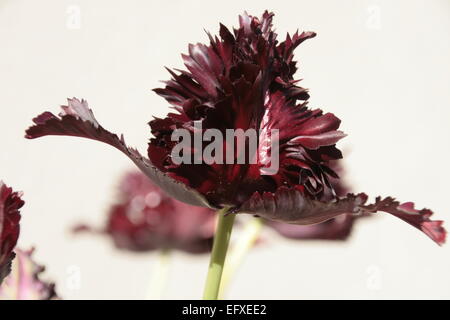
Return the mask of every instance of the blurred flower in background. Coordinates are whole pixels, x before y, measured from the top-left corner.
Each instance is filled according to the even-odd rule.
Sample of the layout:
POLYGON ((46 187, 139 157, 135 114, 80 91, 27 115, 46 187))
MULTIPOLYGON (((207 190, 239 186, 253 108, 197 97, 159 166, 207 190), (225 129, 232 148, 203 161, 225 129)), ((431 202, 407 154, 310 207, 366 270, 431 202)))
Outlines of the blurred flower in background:
POLYGON ((44 300, 57 299, 57 296, 55 292, 55 284, 43 281, 40 278, 40 274, 44 272, 45 267, 38 264, 34 261, 32 256, 34 249, 26 251, 25 251, 19 249, 15 250, 16 256, 12 264, 12 270, 9 276, 5 278, 4 282, 0 287, 0 300, 44 300))
POLYGON ((213 211, 204 207, 194 207, 176 200, 166 195, 161 189, 156 186, 142 173, 138 171, 133 171, 125 174, 120 181, 118 188, 118 196, 119 202, 111 206, 108 213, 108 219, 104 228, 98 229, 85 225, 76 226, 75 231, 80 232, 85 231, 108 235, 112 238, 117 248, 140 252, 144 251, 176 249, 190 253, 205 253, 210 251, 214 233, 215 216, 213 211))

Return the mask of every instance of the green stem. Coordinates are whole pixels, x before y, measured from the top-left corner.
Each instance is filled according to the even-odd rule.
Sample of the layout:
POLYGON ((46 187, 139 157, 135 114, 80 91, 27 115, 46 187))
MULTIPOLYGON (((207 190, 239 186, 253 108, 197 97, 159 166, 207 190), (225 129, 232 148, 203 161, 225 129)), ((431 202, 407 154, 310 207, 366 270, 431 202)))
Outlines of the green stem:
POLYGON ((237 270, 243 262, 245 257, 253 247, 258 239, 263 228, 263 222, 261 218, 255 217, 251 217, 249 222, 247 222, 243 229, 242 233, 234 246, 230 251, 228 257, 223 273, 222 280, 219 293, 219 298, 223 297, 225 292, 237 270))
POLYGON ((229 208, 226 207, 218 211, 218 221, 211 254, 209 268, 205 286, 203 299, 208 300, 217 300, 218 297, 224 264, 235 216, 235 214, 226 215, 229 208))

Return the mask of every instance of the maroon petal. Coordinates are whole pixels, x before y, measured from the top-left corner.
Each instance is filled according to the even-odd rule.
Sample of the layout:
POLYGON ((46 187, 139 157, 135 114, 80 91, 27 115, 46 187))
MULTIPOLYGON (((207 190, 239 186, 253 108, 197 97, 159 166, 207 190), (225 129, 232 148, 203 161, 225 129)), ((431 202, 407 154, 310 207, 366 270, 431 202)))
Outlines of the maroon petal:
POLYGON ((193 205, 202 206, 209 206, 205 199, 199 193, 183 184, 171 178, 159 170, 147 159, 140 154, 136 149, 130 148, 126 145, 123 136, 119 137, 103 128, 96 120, 91 109, 89 109, 87 101, 74 98, 68 100, 68 106, 61 106, 62 110, 58 117, 49 112, 45 112, 33 119, 34 125, 26 130, 26 138, 32 139, 44 136, 53 135, 73 136, 91 139, 106 143, 116 148, 121 151, 131 159, 137 166, 144 173, 157 185, 163 189, 166 193, 179 200, 193 205))
POLYGON ((289 34, 287 34, 286 41, 282 42, 277 46, 277 50, 279 54, 282 58, 283 64, 288 66, 284 69, 288 71, 283 75, 286 79, 290 79, 294 74, 297 70, 296 63, 293 59, 293 55, 294 49, 304 41, 308 39, 314 38, 317 34, 314 32, 303 32, 299 35, 297 31, 291 38, 289 34))
POLYGON ((0 289, 0 300, 48 300, 57 298, 54 288, 56 286, 52 283, 48 283, 40 279, 40 274, 45 271, 45 267, 39 265, 33 260, 32 256, 34 249, 28 251, 16 250, 17 256, 13 263, 13 270, 9 276, 5 280, 0 289))
POLYGON ((316 150, 323 146, 327 146, 334 145, 341 139, 347 135, 340 131, 329 131, 331 132, 322 133, 317 135, 311 136, 298 136, 290 141, 290 144, 300 144, 306 148, 312 150, 316 150))
POLYGON ((294 224, 307 225, 323 222, 341 214, 348 213, 360 213, 360 206, 364 204, 367 200, 367 196, 363 193, 355 195, 351 194, 332 202, 324 202, 305 197, 302 192, 296 189, 284 187, 280 187, 275 193, 267 192, 261 193, 255 192, 251 198, 238 209, 238 213, 248 213, 257 215, 267 219, 277 221, 294 224))
POLYGON ((11 267, 11 262, 15 256, 13 251, 18 239, 20 230, 19 222, 21 217, 19 210, 24 204, 24 202, 21 198, 22 194, 18 192, 13 192, 12 188, 8 187, 0 180, 0 284, 5 277, 10 273, 11 267))
POLYGON ((374 213, 378 211, 383 211, 398 217, 424 232, 428 236, 437 243, 441 245, 445 242, 446 232, 442 225, 442 221, 433 221, 429 219, 432 213, 429 209, 415 210, 411 202, 401 204, 390 197, 383 199, 377 198, 375 203, 366 205, 367 199, 367 195, 363 193, 355 194, 349 194, 345 197, 339 198, 333 201, 326 202, 307 198, 302 192, 296 189, 281 187, 274 193, 267 192, 263 193, 256 193, 235 212, 248 213, 260 216, 267 219, 277 221, 294 224, 306 225, 320 223, 343 214, 359 214, 374 213))
POLYGON ((182 55, 185 65, 192 75, 192 78, 202 86, 210 96, 215 97, 217 94, 217 90, 220 86, 218 78, 223 69, 221 61, 212 48, 202 44, 191 45, 189 47, 189 55, 182 55))
POLYGON ((391 214, 406 222, 425 233, 429 237, 439 244, 441 245, 445 243, 446 235, 446 231, 442 225, 443 221, 429 219, 433 213, 430 209, 424 209, 418 210, 414 208, 414 203, 410 202, 406 202, 401 204, 393 198, 387 197, 381 200, 381 197, 377 197, 375 203, 363 207, 363 209, 369 212, 383 211, 391 214))

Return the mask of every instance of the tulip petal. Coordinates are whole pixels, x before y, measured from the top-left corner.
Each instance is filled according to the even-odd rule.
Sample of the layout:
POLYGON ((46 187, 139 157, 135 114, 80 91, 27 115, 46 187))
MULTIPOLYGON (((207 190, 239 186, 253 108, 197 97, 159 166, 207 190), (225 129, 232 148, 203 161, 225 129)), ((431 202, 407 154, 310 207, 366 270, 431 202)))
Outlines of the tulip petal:
POLYGON ((406 222, 425 233, 430 238, 440 245, 444 244, 446 239, 446 231, 442 225, 443 221, 430 219, 433 213, 430 209, 424 209, 418 210, 414 208, 414 203, 410 202, 406 202, 401 204, 392 197, 387 197, 383 199, 381 197, 377 197, 375 203, 363 207, 363 209, 369 212, 383 211, 391 214, 406 222))
POLYGON ((68 106, 61 106, 62 110, 58 117, 49 112, 45 112, 33 119, 34 125, 26 130, 26 138, 31 139, 52 135, 74 136, 86 138, 103 142, 109 144, 122 152, 130 158, 142 172, 146 174, 151 180, 168 194, 173 197, 188 204, 208 207, 209 205, 201 194, 183 184, 173 179, 166 174, 157 169, 149 160, 141 155, 136 149, 128 147, 125 143, 123 136, 119 137, 103 128, 95 118, 91 109, 89 109, 87 101, 74 98, 68 100, 68 106))
POLYGON ((359 215, 381 211, 389 213, 407 222, 411 225, 422 231, 435 242, 440 245, 445 242, 446 232, 442 225, 442 221, 434 221, 429 218, 433 213, 429 209, 416 210, 411 202, 401 204, 393 198, 389 197, 383 199, 379 196, 374 203, 366 205, 368 197, 365 193, 353 194, 349 194, 345 197, 337 198, 332 201, 324 201, 314 200, 307 197, 299 190, 292 188, 281 187, 274 193, 267 192, 261 193, 255 192, 251 198, 235 211, 239 213, 247 213, 257 215, 267 219, 277 221, 294 224, 306 225, 320 223, 343 214, 355 214, 359 215))
POLYGON ((351 194, 332 202, 325 202, 309 198, 304 196, 303 192, 294 188, 281 187, 275 192, 265 192, 263 193, 255 192, 250 199, 243 204, 236 212, 254 214, 270 220, 278 221, 292 224, 307 225, 324 222, 336 216, 347 213, 360 213, 359 207, 366 202, 367 197, 364 193, 356 194, 351 194))

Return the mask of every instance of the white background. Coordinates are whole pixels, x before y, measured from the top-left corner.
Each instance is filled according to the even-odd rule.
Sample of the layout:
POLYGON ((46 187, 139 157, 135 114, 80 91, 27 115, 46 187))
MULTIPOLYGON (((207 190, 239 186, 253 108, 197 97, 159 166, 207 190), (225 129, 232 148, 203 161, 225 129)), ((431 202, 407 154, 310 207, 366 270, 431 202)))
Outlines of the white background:
MULTIPOLYGON (((317 31, 318 37, 302 44, 295 53, 301 68, 295 77, 305 79, 302 84, 311 90, 310 105, 335 113, 343 120, 342 128, 348 135, 339 146, 345 150, 349 175, 355 191, 364 191, 372 195, 392 195, 403 201, 413 200, 420 208, 426 206, 435 210, 435 218, 450 221, 449 199, 450 77, 450 2, 446 0, 422 1, 262 1, 166 1, 49 1, 0 0, 0 177, 8 184, 26 193, 20 247, 37 246, 36 258, 47 266, 46 277, 56 281, 59 294, 66 299, 128 299, 145 297, 156 255, 117 252, 106 238, 73 235, 69 232, 72 224, 83 221, 101 225, 119 175, 133 164, 120 153, 100 143, 72 138, 51 137, 32 141, 22 138, 33 117, 45 110, 56 112, 67 97, 87 98, 102 125, 126 136, 129 143, 145 151, 150 132, 147 123, 153 115, 164 116, 169 105, 150 90, 169 77, 163 66, 182 67, 180 53, 186 52, 188 42, 207 42, 203 28, 216 34, 219 21, 230 27, 237 25, 237 15, 245 10, 259 16, 266 8, 276 13, 274 23, 280 37, 297 29, 317 31)), ((450 245, 439 247, 421 233, 393 216, 381 215, 358 223, 349 241, 344 243, 287 241, 268 232, 264 243, 249 254, 229 291, 229 298, 279 299, 344 298, 450 298, 450 245)), ((208 257, 175 253, 172 258, 171 278, 164 298, 201 298, 208 257)))

